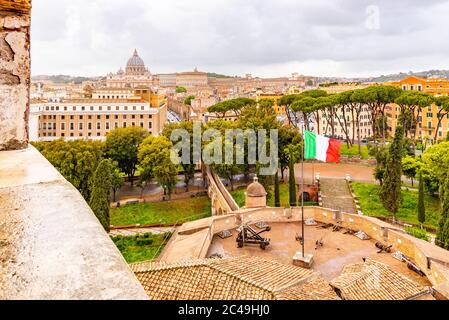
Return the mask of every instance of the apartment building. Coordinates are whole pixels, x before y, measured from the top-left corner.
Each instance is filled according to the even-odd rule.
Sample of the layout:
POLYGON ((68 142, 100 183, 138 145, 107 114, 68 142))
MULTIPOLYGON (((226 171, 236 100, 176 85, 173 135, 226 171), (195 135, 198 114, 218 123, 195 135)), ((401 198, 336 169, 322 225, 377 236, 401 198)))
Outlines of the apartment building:
MULTIPOLYGON (((437 137, 437 141, 445 138, 449 131, 449 116, 443 117, 439 126, 438 124, 439 120, 438 117, 439 107, 435 103, 426 108, 422 109, 419 115, 417 113, 418 126, 416 134, 417 137, 428 141, 431 143, 435 143, 435 134, 437 137)), ((427 93, 436 97, 449 95, 449 80, 445 78, 429 78, 409 77, 400 81, 394 82, 390 82, 389 84, 400 88, 404 91, 414 91, 427 93)), ((387 112, 389 127, 392 133, 395 131, 400 113, 400 109, 397 105, 393 104, 388 107, 387 112)))
POLYGON ((143 128, 156 136, 160 134, 167 119, 167 107, 162 96, 151 92, 148 88, 135 90, 132 96, 127 92, 116 89, 111 91, 100 90, 93 92, 92 98, 73 99, 37 100, 31 101, 30 124, 30 141, 49 141, 61 138, 70 139, 98 139, 103 140, 110 131, 116 128, 134 126, 143 128))

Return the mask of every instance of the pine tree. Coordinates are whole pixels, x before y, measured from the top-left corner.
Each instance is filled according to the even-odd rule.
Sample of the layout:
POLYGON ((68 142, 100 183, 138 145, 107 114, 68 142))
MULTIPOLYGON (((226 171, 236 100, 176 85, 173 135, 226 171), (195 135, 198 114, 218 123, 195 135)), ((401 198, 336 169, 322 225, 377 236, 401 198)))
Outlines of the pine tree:
POLYGON ((402 126, 397 126, 394 139, 389 149, 386 163, 384 179, 380 192, 380 200, 385 208, 392 213, 394 224, 396 221, 396 215, 400 207, 402 199, 401 198, 401 188, 402 166, 403 133, 402 126))
POLYGON ((420 171, 419 176, 419 190, 418 209, 418 220, 420 223, 422 229, 422 226, 426 219, 425 207, 424 198, 424 182, 422 177, 422 173, 420 171))
POLYGON ((279 178, 279 174, 280 173, 276 172, 275 177, 274 191, 275 195, 275 207, 281 207, 280 200, 280 193, 279 178))
POLYGON ((92 189, 91 196, 89 204, 92 210, 106 231, 109 232, 110 222, 110 218, 109 214, 111 193, 112 183, 112 168, 111 160, 106 159, 101 161, 96 170, 93 176, 92 181, 92 189))
POLYGON ((436 244, 442 248, 449 249, 449 172, 448 172, 444 181, 440 186, 440 190, 441 212, 441 218, 437 235, 436 240, 436 244))
POLYGON ((289 164, 289 202, 291 207, 295 207, 297 206, 297 202, 296 183, 294 167, 294 163, 293 159, 290 159, 289 164))

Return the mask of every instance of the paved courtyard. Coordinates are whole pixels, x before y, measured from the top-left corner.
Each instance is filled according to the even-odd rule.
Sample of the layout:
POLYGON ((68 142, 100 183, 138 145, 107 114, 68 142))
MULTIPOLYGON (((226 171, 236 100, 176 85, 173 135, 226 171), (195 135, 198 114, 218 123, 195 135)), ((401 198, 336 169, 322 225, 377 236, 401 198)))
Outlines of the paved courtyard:
MULTIPOLYGON (((320 272, 328 282, 340 275, 342 270, 345 265, 362 262, 362 258, 370 258, 374 260, 388 264, 396 271, 423 285, 430 285, 430 282, 425 278, 408 269, 406 264, 395 259, 388 253, 377 254, 378 249, 375 246, 375 241, 371 240, 367 240, 363 241, 352 235, 344 234, 343 231, 336 232, 332 232, 332 229, 324 229, 319 226, 306 226, 305 232, 306 244, 306 254, 310 253, 314 254, 314 261, 313 270, 320 272), (315 251, 315 245, 316 241, 322 239, 324 246, 315 251)), ((264 237, 271 239, 271 243, 265 251, 256 245, 248 245, 241 249, 237 248, 236 240, 237 232, 233 230, 232 237, 224 240, 215 236, 208 253, 208 256, 218 253, 226 257, 232 257, 245 255, 252 256, 259 256, 264 258, 273 259, 283 263, 290 264, 295 253, 300 250, 300 243, 294 239, 297 234, 301 234, 301 223, 270 223, 272 230, 264 234, 264 237)))

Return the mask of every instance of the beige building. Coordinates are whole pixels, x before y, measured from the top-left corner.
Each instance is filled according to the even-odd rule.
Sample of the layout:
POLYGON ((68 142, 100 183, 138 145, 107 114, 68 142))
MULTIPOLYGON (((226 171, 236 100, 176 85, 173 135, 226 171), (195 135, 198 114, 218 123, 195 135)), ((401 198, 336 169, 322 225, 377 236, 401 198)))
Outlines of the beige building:
POLYGON ((72 139, 104 139, 108 132, 116 128, 133 126, 144 128, 156 136, 160 134, 167 119, 167 109, 165 101, 160 95, 154 94, 148 89, 136 89, 132 94, 125 90, 99 90, 92 93, 93 98, 75 99, 44 100, 32 101, 30 116, 30 141, 51 141, 59 138, 72 139))
MULTIPOLYGON (((345 129, 349 135, 350 139, 355 141, 358 139, 357 128, 353 124, 353 118, 350 109, 346 108, 344 116, 342 108, 338 108, 334 119, 334 123, 335 137, 342 139, 346 139, 345 129), (345 124, 344 117, 346 117, 347 129, 345 124)), ((367 106, 364 106, 360 114, 360 139, 366 139, 372 136, 372 125, 371 116, 367 106)), ((318 133, 330 136, 332 133, 331 119, 322 111, 319 112, 320 119, 314 119, 314 131, 318 133)))

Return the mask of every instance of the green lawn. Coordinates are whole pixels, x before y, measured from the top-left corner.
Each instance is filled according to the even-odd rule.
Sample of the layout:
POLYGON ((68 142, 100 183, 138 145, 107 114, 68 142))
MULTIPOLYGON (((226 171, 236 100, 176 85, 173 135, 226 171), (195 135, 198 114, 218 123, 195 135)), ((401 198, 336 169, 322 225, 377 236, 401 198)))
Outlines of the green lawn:
MULTIPOLYGON (((280 195, 281 207, 290 207, 289 202, 289 185, 285 183, 284 184, 280 184, 280 195)), ((240 189, 242 190, 238 190, 231 192, 231 194, 239 206, 241 207, 245 206, 245 195, 246 189, 240 189)), ((273 207, 274 207, 274 187, 271 188, 272 197, 267 201, 268 206, 273 207)), ((306 205, 317 205, 317 203, 306 203, 306 205)))
POLYGON ((161 202, 151 202, 128 205, 112 209, 110 213, 111 225, 118 226, 137 224, 172 224, 201 219, 211 215, 211 205, 208 197, 197 197, 192 198, 161 202))
POLYGON ((124 257, 128 263, 132 263, 152 260, 156 258, 161 252, 171 235, 170 233, 155 235, 148 233, 143 235, 137 236, 127 237, 119 236, 111 238, 124 257))
MULTIPOLYGON (((391 214, 384 208, 379 199, 378 193, 379 195, 380 186, 372 184, 354 182, 352 185, 355 193, 359 200, 362 211, 365 215, 377 217, 391 217, 391 214)), ((397 219, 404 222, 419 225, 419 222, 417 218, 417 214, 418 192, 402 190, 403 201, 401 207, 397 215, 397 219)), ((438 198, 426 195, 425 197, 426 219, 425 226, 434 228, 438 227, 440 216, 440 204, 438 198)))
MULTIPOLYGON (((358 145, 356 144, 351 147, 348 148, 346 143, 343 143, 341 149, 341 155, 352 157, 353 156, 359 156, 358 145)), ((368 147, 366 146, 361 146, 361 153, 362 159, 367 159, 370 157, 369 154, 368 147)))

